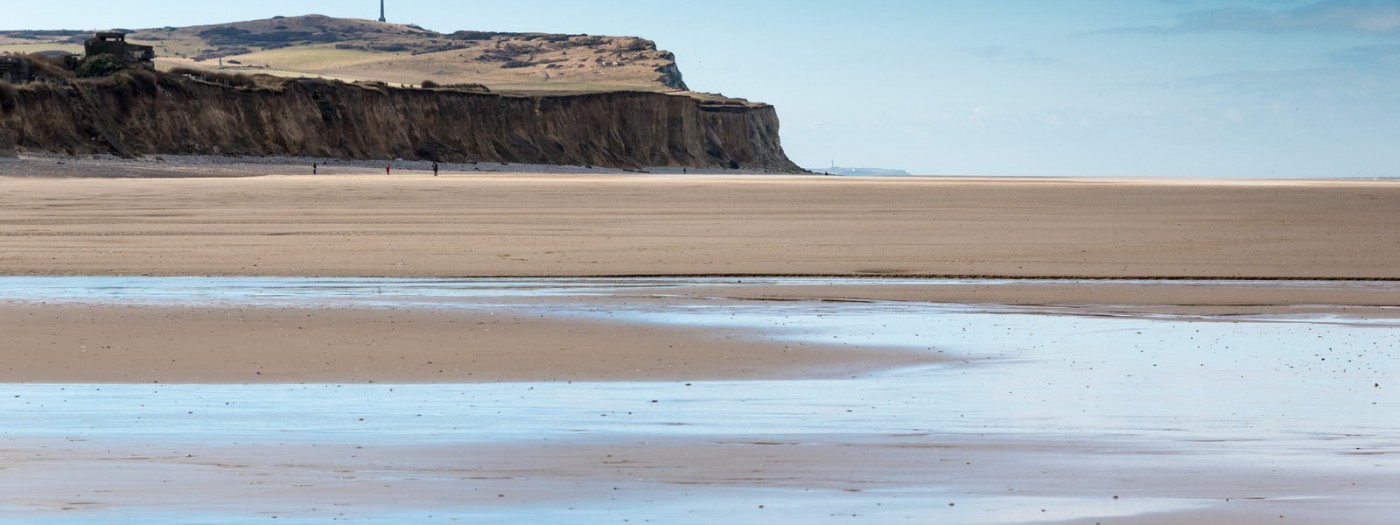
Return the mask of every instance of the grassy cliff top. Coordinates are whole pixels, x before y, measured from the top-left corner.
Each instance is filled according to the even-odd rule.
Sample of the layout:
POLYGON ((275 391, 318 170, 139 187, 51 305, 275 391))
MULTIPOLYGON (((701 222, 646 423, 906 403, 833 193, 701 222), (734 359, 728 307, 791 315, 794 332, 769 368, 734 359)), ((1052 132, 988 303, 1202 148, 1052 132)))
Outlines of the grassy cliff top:
MULTIPOLYGON (((445 85, 479 83, 499 92, 537 93, 639 90, 666 92, 687 91, 672 53, 658 49, 653 41, 631 37, 466 31, 444 34, 409 25, 311 15, 212 25, 129 30, 128 42, 155 46, 159 69, 189 68, 292 77, 317 77, 354 81, 376 81, 414 86, 430 81, 445 85)), ((0 52, 31 53, 53 49, 81 53, 83 41, 91 37, 92 31, 0 31, 0 52)))

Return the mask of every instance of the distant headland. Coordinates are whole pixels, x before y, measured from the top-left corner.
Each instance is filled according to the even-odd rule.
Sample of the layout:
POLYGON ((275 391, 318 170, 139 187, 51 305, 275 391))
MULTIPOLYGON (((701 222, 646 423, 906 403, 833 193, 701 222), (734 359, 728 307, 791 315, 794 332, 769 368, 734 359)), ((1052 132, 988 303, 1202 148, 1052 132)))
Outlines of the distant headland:
POLYGON ((101 31, 0 31, 0 48, 9 78, 0 77, 0 136, 21 151, 137 156, 155 154, 283 155, 357 159, 397 158, 454 162, 510 162, 615 167, 686 167, 782 172, 801 172, 782 152, 777 111, 767 104, 688 91, 673 55, 644 38, 466 31, 444 34, 409 25, 311 15, 192 27, 101 31))

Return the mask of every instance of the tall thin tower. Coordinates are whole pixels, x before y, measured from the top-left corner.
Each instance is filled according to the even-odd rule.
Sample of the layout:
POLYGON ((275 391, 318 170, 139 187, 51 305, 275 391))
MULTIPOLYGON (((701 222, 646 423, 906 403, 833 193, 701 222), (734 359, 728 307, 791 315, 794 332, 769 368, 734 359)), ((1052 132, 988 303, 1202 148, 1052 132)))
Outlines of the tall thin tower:
POLYGON ((385 4, 384 0, 381 0, 381 13, 379 19, 380 22, 387 22, 387 20, 385 14, 385 4))

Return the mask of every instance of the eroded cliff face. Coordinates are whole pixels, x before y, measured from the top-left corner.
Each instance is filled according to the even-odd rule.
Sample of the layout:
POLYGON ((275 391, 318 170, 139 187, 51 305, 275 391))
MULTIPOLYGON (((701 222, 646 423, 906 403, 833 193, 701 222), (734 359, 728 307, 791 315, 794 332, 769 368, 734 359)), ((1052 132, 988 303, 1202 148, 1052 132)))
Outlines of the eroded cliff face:
POLYGON ((358 159, 397 158, 451 162, 505 162, 633 168, 657 166, 800 171, 782 152, 777 113, 771 105, 704 101, 684 95, 632 92, 523 97, 449 90, 396 89, 313 80, 288 81, 276 87, 231 87, 179 76, 139 72, 101 80, 4 86, 0 91, 0 130, 8 130, 20 149, 75 154, 113 153, 125 156, 165 154, 289 155, 358 159))

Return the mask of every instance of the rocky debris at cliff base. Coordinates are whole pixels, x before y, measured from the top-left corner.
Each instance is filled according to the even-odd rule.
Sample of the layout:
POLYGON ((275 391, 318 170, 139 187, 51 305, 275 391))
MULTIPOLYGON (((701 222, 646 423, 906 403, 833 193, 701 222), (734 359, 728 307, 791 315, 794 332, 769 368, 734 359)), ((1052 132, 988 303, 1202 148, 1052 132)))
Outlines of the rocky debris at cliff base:
POLYGON ((4 129, 0 129, 0 159, 13 159, 18 158, 18 153, 13 135, 9 130, 4 129))
MULTIPOLYGON (((0 177, 55 178, 227 178, 284 175, 313 175, 313 164, 317 166, 316 175, 383 175, 384 165, 393 165, 393 176, 432 174, 432 163, 428 161, 382 160, 348 160, 324 158, 275 156, 263 157, 193 155, 155 155, 130 159, 107 155, 70 155, 27 152, 12 158, 0 157, 0 177)), ((581 166, 503 163, 438 163, 443 175, 505 173, 603 175, 646 174, 668 175, 683 174, 710 175, 763 174, 763 171, 710 169, 683 167, 652 167, 635 170, 581 166)))

